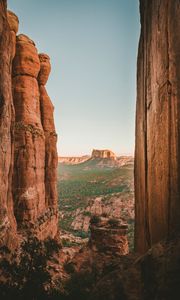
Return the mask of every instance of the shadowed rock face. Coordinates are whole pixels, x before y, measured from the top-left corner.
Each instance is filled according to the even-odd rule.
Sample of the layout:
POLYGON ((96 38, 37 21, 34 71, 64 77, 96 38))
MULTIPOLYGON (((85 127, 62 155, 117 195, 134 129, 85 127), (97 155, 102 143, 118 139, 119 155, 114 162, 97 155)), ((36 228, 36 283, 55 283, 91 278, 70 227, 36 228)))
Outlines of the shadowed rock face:
POLYGON ((96 217, 99 218, 98 222, 94 224, 91 220, 91 224, 90 229, 91 234, 89 244, 90 248, 100 253, 107 253, 110 255, 118 255, 116 256, 126 255, 130 252, 129 251, 127 236, 127 231, 128 225, 124 224, 125 225, 122 225, 119 219, 112 219, 96 217))
POLYGON ((11 34, 7 20, 6 13, 6 1, 2 0, 0 3, 0 246, 7 244, 10 248, 16 233, 16 221, 14 217, 13 208, 12 190, 12 186, 13 156, 13 135, 14 113, 13 102, 11 88, 11 68, 13 48, 13 42, 11 38, 11 34))
POLYGON ((180 5, 178 0, 171 1, 167 0, 156 1, 140 0, 141 22, 141 34, 139 48, 137 70, 137 101, 136 124, 135 176, 136 225, 135 242, 137 251, 143 252, 157 242, 162 239, 174 236, 180 229, 180 137, 179 133, 180 123, 180 37, 180 5))

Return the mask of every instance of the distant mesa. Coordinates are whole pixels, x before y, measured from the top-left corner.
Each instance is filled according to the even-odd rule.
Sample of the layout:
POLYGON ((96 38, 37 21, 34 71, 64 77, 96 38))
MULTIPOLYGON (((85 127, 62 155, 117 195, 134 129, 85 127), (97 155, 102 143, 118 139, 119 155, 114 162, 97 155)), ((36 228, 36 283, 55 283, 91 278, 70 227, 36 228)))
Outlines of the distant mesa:
POLYGON ((90 156, 86 155, 79 157, 58 157, 58 162, 64 164, 73 165, 82 163, 88 160, 89 158, 90 160, 90 156))
POLYGON ((91 156, 89 155, 80 156, 72 157, 58 157, 58 161, 59 163, 73 165, 82 163, 87 161, 87 160, 100 158, 101 159, 107 159, 116 160, 117 158, 115 154, 115 153, 110 150, 105 149, 103 150, 93 149, 92 152, 91 156))
POLYGON ((93 149, 91 157, 94 158, 106 158, 116 160, 116 156, 115 153, 110 150, 104 149, 106 150, 101 150, 93 149))

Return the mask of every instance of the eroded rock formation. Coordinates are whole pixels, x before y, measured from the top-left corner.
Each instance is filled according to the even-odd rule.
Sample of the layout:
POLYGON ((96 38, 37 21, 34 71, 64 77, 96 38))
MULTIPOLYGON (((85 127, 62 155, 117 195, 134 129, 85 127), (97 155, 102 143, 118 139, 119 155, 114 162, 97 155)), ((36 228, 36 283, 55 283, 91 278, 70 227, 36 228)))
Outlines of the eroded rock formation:
MULTIPOLYGON (((43 85, 47 82, 50 69, 50 63, 44 63, 38 53, 33 41, 23 34, 16 36, 19 22, 17 16, 13 13, 7 10, 7 2, 4 0, 0 2, 0 66, 1 70, 0 75, 0 155, 0 217, 1 221, 0 246, 14 247, 18 241, 18 237, 31 234, 39 239, 43 240, 49 237, 54 238, 58 228, 57 224, 58 218, 57 205, 56 178, 57 158, 56 143, 57 137, 55 130, 53 116, 53 107, 43 85)), ((46 54, 44 58, 49 58, 46 54)))
POLYGON ((15 214, 18 224, 18 228, 27 228, 42 239, 48 236, 55 236, 57 229, 57 200, 56 181, 57 153, 56 146, 57 136, 55 130, 53 115, 53 107, 43 84, 47 82, 50 71, 50 66, 49 57, 44 54, 38 55, 34 42, 26 36, 21 34, 16 39, 16 54, 13 63, 13 95, 16 119, 15 128, 15 161, 13 181, 13 187, 15 207, 15 214))
POLYGON ((115 161, 116 157, 115 153, 114 153, 110 150, 101 150, 93 149, 91 157, 94 158, 103 158, 114 159, 115 161))
POLYGON ((54 120, 53 116, 54 108, 52 103, 48 95, 46 90, 45 85, 48 79, 51 68, 49 55, 44 54, 39 54, 40 64, 40 71, 38 77, 39 89, 40 95, 41 117, 45 138, 45 193, 46 205, 49 207, 53 207, 57 208, 57 189, 56 185, 57 181, 57 175, 56 173, 58 160, 57 157, 57 148, 56 150, 57 135, 55 129, 54 120))
POLYGON ((100 253, 107 253, 112 256, 116 255, 120 255, 119 256, 128 254, 129 250, 127 236, 127 231, 128 225, 120 223, 122 222, 118 219, 113 218, 111 219, 107 218, 93 217, 95 218, 95 222, 94 222, 92 217, 91 221, 90 230, 91 234, 89 244, 92 249, 100 253))
POLYGON ((139 48, 137 70, 137 102, 136 125, 135 175, 136 224, 135 243, 137 251, 143 252, 160 240, 175 236, 180 230, 180 138, 179 134, 180 122, 180 50, 180 6, 178 0, 171 1, 167 0, 159 1, 140 0, 141 24, 141 34, 139 48))

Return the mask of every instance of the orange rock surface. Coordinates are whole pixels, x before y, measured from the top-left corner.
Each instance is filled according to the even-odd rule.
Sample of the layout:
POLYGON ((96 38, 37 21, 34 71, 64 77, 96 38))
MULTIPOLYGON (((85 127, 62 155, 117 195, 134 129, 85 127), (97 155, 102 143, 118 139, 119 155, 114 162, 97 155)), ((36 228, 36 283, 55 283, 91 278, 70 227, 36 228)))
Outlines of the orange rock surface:
POLYGON ((46 83, 51 68, 49 58, 46 54, 40 54, 41 63, 40 76, 38 76, 40 96, 41 115, 43 130, 44 128, 45 140, 45 178, 46 200, 46 204, 49 206, 57 206, 57 189, 56 185, 57 179, 57 169, 58 159, 56 145, 57 139, 57 135, 55 129, 54 120, 53 116, 54 108, 50 99, 48 95, 45 87, 42 83, 46 83), (43 62, 42 60, 43 57, 43 62))
POLYGON ((38 74, 40 70, 40 63, 37 50, 33 41, 28 37, 25 35, 21 34, 17 36, 16 41, 16 55, 13 61, 13 76, 20 75, 26 75, 31 76, 37 78, 38 74))
POLYGON ((141 0, 141 33, 138 56, 137 91, 136 128, 135 172, 135 192, 136 214, 136 223, 135 242, 137 251, 143 252, 160 240, 176 236, 180 229, 180 138, 179 134, 180 122, 180 48, 180 10, 179 1, 175 0, 173 1, 165 0, 159 2, 155 0, 150 1, 146 0, 141 0))
POLYGON ((0 3, 0 146, 0 213, 0 247, 5 245, 11 248, 17 242, 16 235, 16 221, 14 215, 13 208, 12 187, 12 183, 13 161, 14 161, 13 154, 14 145, 13 142, 13 134, 14 114, 13 101, 11 89, 11 74, 12 52, 13 45, 10 31, 6 15, 6 1, 2 0, 0 3))
POLYGON ((40 85, 44 85, 46 84, 51 70, 50 59, 48 55, 43 53, 41 53, 39 54, 40 66, 40 71, 38 75, 38 81, 40 85))

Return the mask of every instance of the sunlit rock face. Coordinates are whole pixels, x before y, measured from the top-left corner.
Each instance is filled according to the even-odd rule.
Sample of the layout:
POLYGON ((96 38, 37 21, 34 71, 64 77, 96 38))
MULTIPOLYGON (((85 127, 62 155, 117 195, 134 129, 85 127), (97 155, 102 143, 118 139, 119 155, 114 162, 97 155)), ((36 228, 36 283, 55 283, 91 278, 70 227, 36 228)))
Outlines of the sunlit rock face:
POLYGON ((41 116, 42 124, 45 136, 45 192, 46 196, 45 197, 47 207, 57 207, 57 170, 58 158, 56 146, 57 140, 57 135, 55 129, 53 113, 54 111, 54 107, 44 85, 46 84, 51 68, 49 56, 45 54, 39 54, 40 62, 40 70, 38 78, 40 97, 41 116))
POLYGON ((11 11, 8 10, 7 13, 8 25, 9 23, 10 30, 15 32, 15 34, 17 34, 19 25, 19 20, 17 16, 11 11))
POLYGON ((48 237, 54 238, 57 233, 58 227, 58 216, 56 182, 57 154, 56 146, 57 136, 55 130, 53 114, 54 109, 45 89, 44 84, 47 82, 51 67, 48 55, 44 54, 39 55, 34 43, 30 38, 25 35, 21 34, 17 36, 19 21, 17 16, 12 12, 7 10, 7 2, 3 0, 0 3, 0 146, 0 230, 0 246, 7 246, 11 249, 17 246, 22 237, 31 234, 42 240, 48 237))
POLYGON ((15 208, 15 213, 19 227, 30 221, 34 223, 40 214, 42 214, 45 209, 45 188, 44 184, 45 144, 44 134, 41 122, 40 108, 39 89, 37 81, 37 76, 40 69, 40 64, 38 54, 34 44, 28 37, 21 35, 17 37, 16 52, 13 64, 13 96, 15 111, 15 155, 13 183, 13 189, 15 208))
POLYGON ((16 217, 19 229, 26 230, 31 232, 41 239, 43 239, 49 236, 54 237, 57 232, 57 222, 58 218, 57 205, 56 177, 57 159, 57 153, 56 146, 57 136, 55 130, 53 115, 53 106, 48 96, 44 86, 38 83, 46 83, 50 72, 50 64, 48 55, 39 55, 33 41, 23 34, 16 37, 16 54, 13 63, 13 96, 15 111, 15 156, 13 181, 14 207, 16 217))
POLYGON ((112 159, 116 159, 116 157, 115 153, 114 153, 110 150, 101 150, 93 149, 91 157, 94 158, 105 158, 112 159))
POLYGON ((7 11, 7 20, 10 28, 10 32, 12 47, 12 51, 11 53, 12 59, 14 58, 16 49, 16 35, 18 31, 19 24, 19 20, 17 16, 12 12, 11 11, 7 11))
POLYGON ((51 69, 50 59, 48 55, 43 53, 41 53, 40 55, 39 53, 40 67, 40 71, 38 75, 38 80, 39 84, 44 86, 45 85, 46 85, 51 69))

